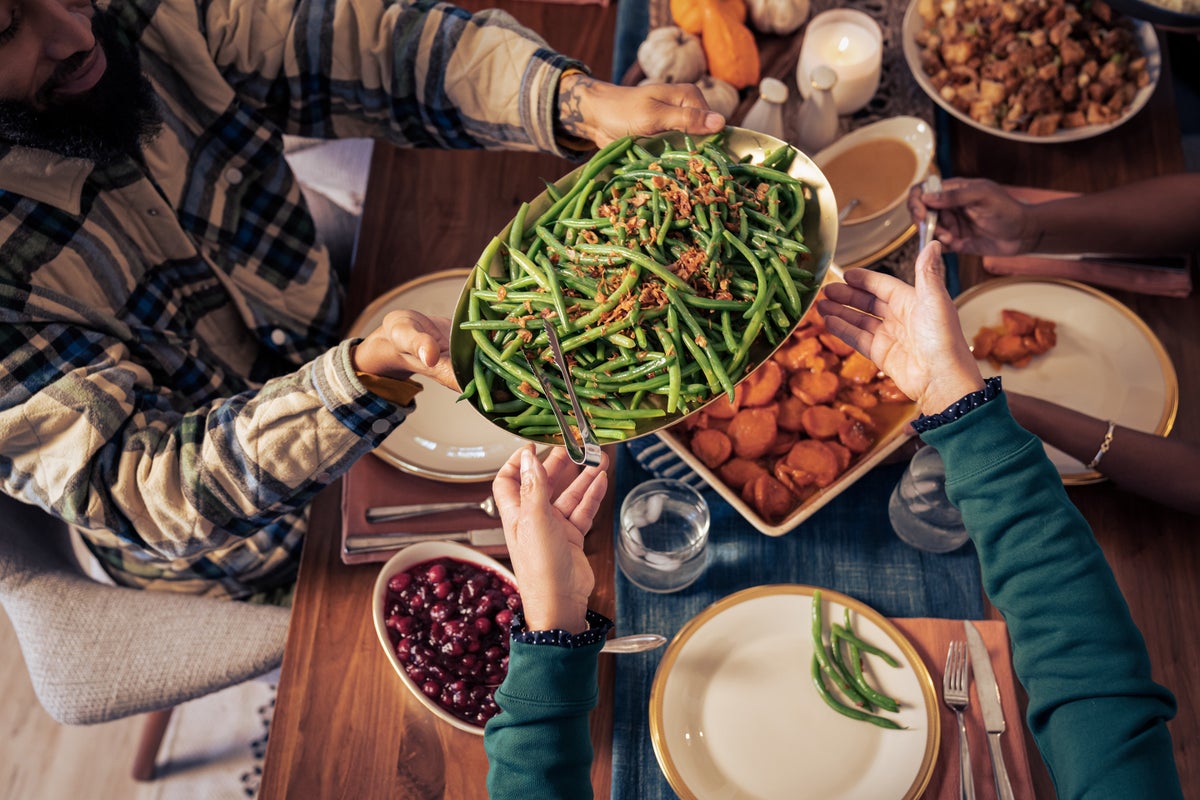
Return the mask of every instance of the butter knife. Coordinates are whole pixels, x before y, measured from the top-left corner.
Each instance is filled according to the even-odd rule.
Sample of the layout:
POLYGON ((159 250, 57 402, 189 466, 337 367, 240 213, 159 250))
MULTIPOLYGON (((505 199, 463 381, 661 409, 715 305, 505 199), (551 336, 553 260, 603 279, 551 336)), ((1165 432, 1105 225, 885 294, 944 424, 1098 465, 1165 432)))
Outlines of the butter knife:
POLYGON ((1014 796, 1001 748, 1001 735, 1006 728, 1001 705, 999 688, 995 678, 987 648, 978 630, 971 622, 964 620, 964 626, 971 664, 987 736, 997 796, 1001 800, 1013 800, 1014 796))
POLYGON ((345 537, 343 548, 346 554, 368 553, 401 548, 414 543, 429 541, 459 541, 477 547, 501 546, 505 544, 503 528, 491 528, 460 531, 434 532, 394 532, 374 534, 352 534, 345 537))

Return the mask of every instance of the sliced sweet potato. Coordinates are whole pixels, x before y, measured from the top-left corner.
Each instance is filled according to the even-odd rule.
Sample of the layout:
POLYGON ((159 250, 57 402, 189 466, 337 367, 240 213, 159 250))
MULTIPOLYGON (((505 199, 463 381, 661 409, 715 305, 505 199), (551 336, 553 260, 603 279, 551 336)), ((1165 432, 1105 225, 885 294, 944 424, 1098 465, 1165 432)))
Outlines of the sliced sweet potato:
POLYGON ((814 485, 815 478, 812 474, 787 464, 786 460, 781 460, 775 463, 774 472, 774 477, 795 494, 799 495, 808 487, 814 485))
POLYGON ((832 333, 826 332, 818 335, 818 339, 829 350, 840 357, 844 358, 855 352, 854 348, 832 333))
POLYGON ((840 428, 847 418, 842 412, 827 405, 815 405, 803 411, 802 422, 805 432, 814 439, 830 439, 836 437, 840 428))
POLYGON ((821 357, 822 345, 816 336, 809 338, 798 339, 791 343, 786 344, 775 353, 773 360, 790 372, 796 372, 817 367, 824 368, 824 361, 821 357))
POLYGON ((785 377, 783 368, 773 360, 768 360, 755 370, 742 382, 741 386, 745 386, 745 391, 741 398, 741 408, 762 406, 772 402, 783 383, 785 377))
POLYGON ((718 473, 723 481, 739 493, 745 485, 761 475, 768 474, 766 469, 755 461, 737 457, 732 457, 718 468, 718 473))
POLYGON ((823 442, 807 439, 796 442, 786 456, 785 461, 788 466, 808 473, 813 476, 813 481, 818 487, 825 488, 840 474, 837 457, 823 442))
POLYGON ((696 432, 691 441, 690 446, 692 451, 708 468, 713 469, 726 461, 732 454, 733 447, 730 438, 723 432, 713 429, 704 429, 696 432))
POLYGON ((992 349, 990 356, 1003 363, 1010 363, 1028 354, 1023 344, 1021 335, 1010 333, 999 336, 992 349))
POLYGON ((982 360, 990 357, 994 346, 1000 335, 993 327, 983 327, 974 335, 972 349, 975 359, 982 360))
POLYGON ((864 409, 872 408, 878 405, 879 401, 878 397, 866 387, 855 384, 843 387, 839 394, 839 398, 848 403, 864 409))
POLYGON ((879 374, 879 369, 874 363, 856 351, 852 351, 844 360, 839 371, 840 376, 850 383, 861 385, 867 384, 874 380, 879 374))
POLYGON ((769 455, 777 457, 784 455, 789 451, 791 447, 798 439, 798 433, 777 428, 776 438, 769 451, 769 455))
POLYGON ((732 442, 734 452, 740 457, 752 459, 761 457, 769 451, 774 442, 776 433, 776 411, 763 408, 740 409, 728 425, 727 433, 732 442))
POLYGON ((1033 316, 1017 310, 1011 309, 1005 309, 1001 311, 1002 323, 1005 331, 1010 334, 1023 335, 1031 334, 1035 328, 1036 318, 1033 316))
POLYGON ((856 419, 849 418, 838 430, 838 440, 854 453, 863 453, 870 449, 874 442, 874 437, 870 430, 860 421, 856 419))
POLYGON ((778 403, 777 425, 782 430, 795 432, 803 430, 801 415, 808 405, 795 396, 783 396, 778 403))
POLYGON ((736 403, 737 395, 735 390, 735 402, 731 402, 724 393, 705 406, 703 412, 711 418, 729 420, 736 414, 738 407, 736 403))
POLYGON ((766 474, 758 478, 751 484, 753 493, 755 507, 763 517, 771 521, 776 521, 782 518, 796 506, 796 498, 784 485, 770 475, 766 474))
POLYGON ((853 456, 850 450, 839 442, 830 440, 823 443, 834 453, 837 459, 839 468, 839 474, 846 471, 849 466, 853 456))
POLYGON ((875 430, 875 423, 872 417, 866 411, 859 407, 852 404, 842 403, 837 403, 833 406, 849 417, 859 421, 869 430, 875 430))
POLYGON ((811 371, 805 370, 793 374, 789 380, 789 390, 793 395, 809 405, 816 405, 833 401, 836 397, 840 385, 837 373, 826 371, 811 371))

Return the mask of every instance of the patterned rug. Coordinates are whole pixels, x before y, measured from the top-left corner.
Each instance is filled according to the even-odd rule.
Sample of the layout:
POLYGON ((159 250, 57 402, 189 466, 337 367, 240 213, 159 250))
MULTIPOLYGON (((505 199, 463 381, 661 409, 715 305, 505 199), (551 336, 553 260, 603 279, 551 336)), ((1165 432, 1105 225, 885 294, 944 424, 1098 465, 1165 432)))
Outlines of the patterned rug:
POLYGON ((141 785, 133 800, 251 800, 257 796, 276 693, 275 673, 184 704, 176 709, 165 734, 158 761, 160 774, 155 781, 141 785))

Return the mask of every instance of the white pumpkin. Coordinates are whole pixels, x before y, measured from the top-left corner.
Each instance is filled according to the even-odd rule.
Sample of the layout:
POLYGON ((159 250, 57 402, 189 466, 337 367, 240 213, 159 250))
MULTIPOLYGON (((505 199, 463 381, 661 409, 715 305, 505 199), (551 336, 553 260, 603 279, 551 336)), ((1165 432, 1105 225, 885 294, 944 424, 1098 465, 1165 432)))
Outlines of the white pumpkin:
POLYGON ((705 73, 707 63, 700 39, 675 26, 666 26, 652 30, 638 48, 637 59, 648 79, 664 83, 688 83, 696 81, 705 73))
POLYGON ((810 0, 746 0, 751 26, 762 33, 789 34, 799 29, 807 19, 810 11, 810 0))
POLYGON ((707 74, 700 80, 696 84, 710 108, 728 119, 737 108, 739 101, 739 92, 733 85, 707 74))

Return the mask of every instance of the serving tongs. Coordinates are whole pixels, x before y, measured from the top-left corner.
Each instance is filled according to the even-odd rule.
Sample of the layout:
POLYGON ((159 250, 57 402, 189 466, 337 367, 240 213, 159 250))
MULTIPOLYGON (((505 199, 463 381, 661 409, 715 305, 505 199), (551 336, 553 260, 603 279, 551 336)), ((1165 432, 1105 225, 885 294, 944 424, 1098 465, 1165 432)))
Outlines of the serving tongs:
POLYGON ((550 344, 554 363, 563 377, 567 394, 572 406, 576 423, 573 427, 559 407, 552 390, 552 386, 540 362, 537 352, 527 347, 522 351, 529 368, 537 379, 562 432, 564 442, 568 455, 575 464, 589 466, 599 466, 601 462, 601 449, 593 434, 589 421, 583 412, 574 388, 569 370, 553 325, 549 320, 542 319, 543 326, 550 344), (578 440, 574 431, 578 430, 578 440))

